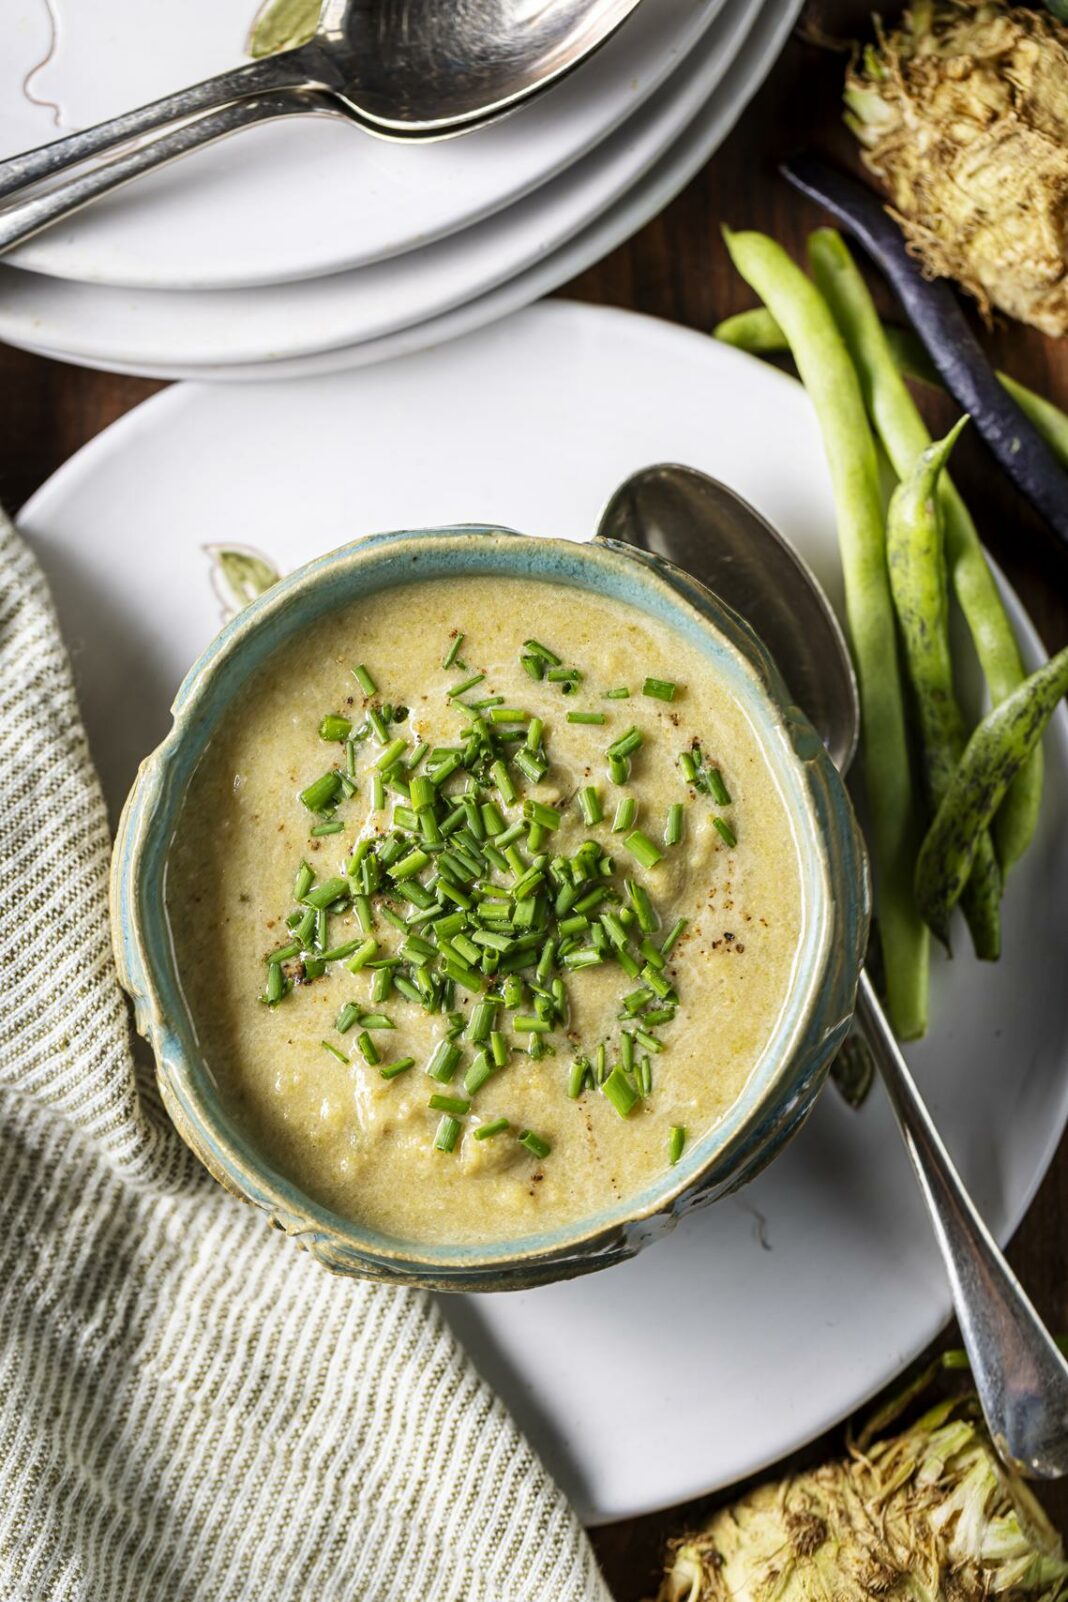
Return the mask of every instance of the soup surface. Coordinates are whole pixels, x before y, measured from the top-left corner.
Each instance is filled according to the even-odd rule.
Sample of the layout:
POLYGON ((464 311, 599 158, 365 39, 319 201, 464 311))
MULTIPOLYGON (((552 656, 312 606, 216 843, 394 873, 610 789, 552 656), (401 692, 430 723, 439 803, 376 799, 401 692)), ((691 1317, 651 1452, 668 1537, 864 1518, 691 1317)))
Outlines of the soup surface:
POLYGON ((207 1062, 234 1117, 277 1170, 333 1211, 396 1237, 437 1244, 509 1240, 594 1215, 654 1182, 732 1106, 770 1038, 788 994, 803 918, 798 845, 757 733, 710 660, 673 630, 620 602, 534 580, 440 579, 386 591, 338 610, 263 665, 228 711, 191 783, 168 864, 167 901, 179 970, 207 1062))

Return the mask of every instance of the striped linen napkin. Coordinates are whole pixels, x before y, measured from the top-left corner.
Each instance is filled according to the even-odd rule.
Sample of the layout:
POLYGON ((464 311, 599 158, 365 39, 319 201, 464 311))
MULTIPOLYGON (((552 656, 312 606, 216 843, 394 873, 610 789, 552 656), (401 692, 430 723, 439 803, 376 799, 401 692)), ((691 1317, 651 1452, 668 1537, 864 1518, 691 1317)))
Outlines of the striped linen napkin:
POLYGON ((0 1595, 12 1602, 392 1602, 610 1602, 585 1535, 565 1500, 424 1294, 333 1277, 214 1183, 180 1143, 160 1106, 150 1066, 137 1061, 111 955, 106 908, 110 837, 48 589, 28 549, 0 512, 0 1195, 0 1595))

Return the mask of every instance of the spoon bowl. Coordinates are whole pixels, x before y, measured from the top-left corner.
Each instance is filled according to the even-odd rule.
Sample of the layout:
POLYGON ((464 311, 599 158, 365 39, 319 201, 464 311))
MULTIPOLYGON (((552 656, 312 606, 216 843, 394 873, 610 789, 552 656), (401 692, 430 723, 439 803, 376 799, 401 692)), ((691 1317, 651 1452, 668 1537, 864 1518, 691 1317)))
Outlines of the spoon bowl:
POLYGON ((834 764, 844 773, 856 753, 860 716, 858 692, 841 626, 824 594, 794 550, 756 510, 727 487, 693 468, 663 464, 638 471, 617 489, 602 513, 597 534, 635 545, 670 560, 704 582, 753 627, 783 671, 793 695, 820 734, 834 764))
POLYGON ((465 4, 442 5, 440 0, 326 0, 308 58, 310 67, 320 56, 321 88, 337 93, 359 118, 383 130, 430 136, 498 116, 558 80, 596 50, 634 10, 639 0, 466 0, 465 4))

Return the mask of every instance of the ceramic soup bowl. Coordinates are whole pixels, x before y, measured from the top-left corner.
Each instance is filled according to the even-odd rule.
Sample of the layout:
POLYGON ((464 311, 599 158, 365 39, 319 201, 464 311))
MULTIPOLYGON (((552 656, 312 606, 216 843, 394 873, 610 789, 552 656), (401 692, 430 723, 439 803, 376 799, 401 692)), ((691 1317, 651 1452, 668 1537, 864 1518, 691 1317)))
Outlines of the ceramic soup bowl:
POLYGON ((121 819, 112 873, 112 918, 120 975, 135 1004, 137 1027, 154 1049, 163 1100, 179 1132, 217 1179, 337 1272, 449 1290, 518 1289, 619 1263, 670 1230, 680 1216, 741 1186, 775 1157, 809 1112, 849 1026, 868 927, 870 894, 865 854, 846 792, 811 725, 792 703, 772 660, 747 625, 706 589, 658 556, 606 540, 580 544, 472 526, 380 535, 351 544, 304 567, 255 600, 222 631, 193 667, 176 697, 171 733, 142 766, 121 819), (799 842, 804 913, 793 984, 768 1045, 728 1114, 655 1182, 596 1216, 524 1238, 475 1245, 426 1245, 387 1236, 335 1215, 272 1169, 229 1117, 201 1052, 176 969, 163 895, 168 854, 186 788, 231 698, 270 655, 329 611, 370 593, 426 579, 476 575, 530 578, 583 589, 635 606, 678 631, 711 659, 757 728, 799 842))

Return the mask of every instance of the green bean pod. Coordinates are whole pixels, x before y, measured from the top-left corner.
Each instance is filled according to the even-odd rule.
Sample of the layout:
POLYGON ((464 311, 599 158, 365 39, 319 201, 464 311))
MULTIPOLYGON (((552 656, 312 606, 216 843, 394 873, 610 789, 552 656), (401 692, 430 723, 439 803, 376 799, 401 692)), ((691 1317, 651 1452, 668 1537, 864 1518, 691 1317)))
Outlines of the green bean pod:
POLYGON ((1036 747, 1060 700, 1068 693, 1068 647, 1037 670, 986 716, 972 735, 922 847, 916 870, 916 896, 926 922, 942 939, 946 939, 951 914, 968 881, 979 844, 1008 789, 1036 747))
MULTIPOLYGON (((870 415, 900 480, 907 476, 923 450, 931 444, 931 436, 899 372, 865 281, 840 233, 824 228, 809 236, 811 268, 856 365, 870 415)), ((955 594, 967 622, 992 702, 1001 702, 1025 675, 1015 635, 967 507, 946 474, 939 493, 943 503, 946 559, 955 594)), ((1025 851, 1033 835, 1041 805, 1042 757, 1039 751, 1016 783, 996 827, 999 854, 1005 870, 1025 851)))
MULTIPOLYGON (((935 815, 963 752, 966 739, 965 722, 955 694, 948 622, 948 603, 943 534, 943 511, 938 492, 943 469, 957 439, 968 420, 965 416, 945 438, 923 451, 909 476, 901 481, 891 500, 888 517, 887 550, 891 586, 901 631, 921 732, 924 779, 931 815, 935 815)), ((989 833, 985 833, 977 845, 974 864, 962 900, 977 956, 992 961, 1000 955, 1000 919, 1001 875, 989 833)))
POLYGON ((854 366, 821 292, 773 240, 757 232, 724 234, 735 267, 765 303, 785 333, 819 422, 835 495, 849 627, 861 698, 862 746, 889 1010, 897 1034, 906 1040, 924 1034, 927 1015, 929 936, 914 900, 913 876, 920 831, 911 774, 895 620, 886 563, 884 518, 876 450, 854 366))
POLYGON ((776 319, 766 307, 758 307, 734 315, 720 322, 713 330, 713 337, 719 341, 752 355, 765 355, 780 354, 789 351, 789 345, 783 332, 776 319))

